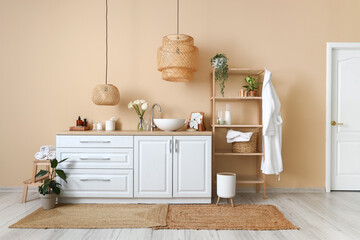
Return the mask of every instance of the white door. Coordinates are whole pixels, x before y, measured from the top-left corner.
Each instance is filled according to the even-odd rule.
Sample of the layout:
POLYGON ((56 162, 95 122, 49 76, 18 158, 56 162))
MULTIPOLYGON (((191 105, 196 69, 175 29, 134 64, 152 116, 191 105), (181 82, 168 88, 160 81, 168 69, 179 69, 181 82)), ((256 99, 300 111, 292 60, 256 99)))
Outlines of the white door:
POLYGON ((331 119, 325 124, 330 124, 331 128, 331 177, 330 184, 331 190, 360 190, 360 45, 356 48, 336 48, 332 49, 331 72, 331 119))
POLYGON ((173 141, 174 145, 174 157, 173 180, 173 197, 211 197, 211 136, 176 136, 173 141))
POLYGON ((168 136, 136 136, 134 140, 134 197, 143 198, 168 198, 172 196, 172 143, 172 137, 168 136))

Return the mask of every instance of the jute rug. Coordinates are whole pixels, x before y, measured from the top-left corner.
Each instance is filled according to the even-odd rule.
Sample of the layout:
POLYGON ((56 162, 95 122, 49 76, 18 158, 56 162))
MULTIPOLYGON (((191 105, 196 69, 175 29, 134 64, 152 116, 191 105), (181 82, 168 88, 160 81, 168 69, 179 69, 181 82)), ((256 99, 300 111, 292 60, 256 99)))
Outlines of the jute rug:
POLYGON ((127 205, 117 204, 66 204, 62 205, 57 205, 55 209, 47 210, 39 209, 9 227, 12 228, 39 228, 43 229, 52 228, 69 228, 78 229, 82 228, 93 229, 118 228, 144 228, 166 226, 166 217, 168 209, 168 205, 157 205, 131 204, 127 205))
POLYGON ((85 228, 92 229, 115 228, 147 228, 151 227, 154 229, 189 229, 240 230, 276 230, 299 229, 288 221, 278 209, 272 205, 239 205, 232 207, 229 205, 156 205, 134 204, 127 205, 115 204, 68 204, 64 205, 57 205, 55 209, 47 210, 39 209, 9 227, 11 228, 39 228, 43 229, 52 228, 71 228, 76 229, 85 228))
POLYGON ((207 229, 220 230, 276 230, 299 229, 286 219, 280 211, 274 205, 236 205, 234 208, 229 205, 222 205, 218 206, 214 205, 169 205, 169 208, 167 218, 167 227, 158 227, 155 229, 192 229, 203 230, 207 229))

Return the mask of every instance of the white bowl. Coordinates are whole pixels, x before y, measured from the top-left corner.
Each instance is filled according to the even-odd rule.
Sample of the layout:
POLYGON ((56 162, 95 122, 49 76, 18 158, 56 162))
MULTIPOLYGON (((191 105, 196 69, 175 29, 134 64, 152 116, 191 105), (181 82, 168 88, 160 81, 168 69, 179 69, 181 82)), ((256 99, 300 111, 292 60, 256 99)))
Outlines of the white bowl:
POLYGON ((175 131, 183 127, 186 122, 186 119, 154 119, 154 122, 157 127, 162 130, 167 131, 175 131))

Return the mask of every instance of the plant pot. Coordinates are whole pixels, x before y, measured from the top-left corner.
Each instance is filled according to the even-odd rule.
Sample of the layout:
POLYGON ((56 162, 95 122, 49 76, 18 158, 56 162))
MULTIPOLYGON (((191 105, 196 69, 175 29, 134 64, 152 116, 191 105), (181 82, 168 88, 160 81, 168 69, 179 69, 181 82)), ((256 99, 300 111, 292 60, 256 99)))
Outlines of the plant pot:
POLYGON ((232 173, 224 172, 222 173, 218 173, 217 176, 217 193, 218 197, 223 198, 231 198, 235 197, 236 191, 235 193, 236 187, 236 174, 232 173))
POLYGON ((249 91, 248 94, 249 97, 256 97, 257 95, 257 91, 249 91))
POLYGON ((54 193, 50 193, 52 194, 46 194, 45 196, 41 194, 39 194, 42 206, 43 209, 46 210, 52 209, 54 208, 56 203, 56 199, 57 195, 54 193))

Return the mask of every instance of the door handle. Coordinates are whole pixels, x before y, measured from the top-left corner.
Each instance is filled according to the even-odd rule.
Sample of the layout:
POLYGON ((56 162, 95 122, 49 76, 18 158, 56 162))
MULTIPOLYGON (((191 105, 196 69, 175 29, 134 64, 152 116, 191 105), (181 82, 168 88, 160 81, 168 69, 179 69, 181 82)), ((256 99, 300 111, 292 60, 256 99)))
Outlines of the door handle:
POLYGON ((109 158, 103 157, 95 158, 97 157, 92 158, 84 157, 80 157, 80 160, 112 160, 109 158))
POLYGON ((178 140, 175 140, 175 152, 179 152, 178 140))
POLYGON ((80 181, 111 181, 111 179, 107 178, 81 178, 80 181))
POLYGON ((172 147, 173 149, 172 145, 172 142, 173 141, 169 140, 169 150, 171 154, 172 152, 172 147))
POLYGON ((336 121, 332 121, 331 124, 332 126, 339 125, 344 125, 344 123, 337 123, 336 121))
POLYGON ((105 140, 99 141, 101 140, 97 141, 85 140, 80 140, 80 143, 111 143, 111 141, 109 140, 105 140))

